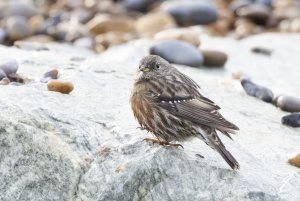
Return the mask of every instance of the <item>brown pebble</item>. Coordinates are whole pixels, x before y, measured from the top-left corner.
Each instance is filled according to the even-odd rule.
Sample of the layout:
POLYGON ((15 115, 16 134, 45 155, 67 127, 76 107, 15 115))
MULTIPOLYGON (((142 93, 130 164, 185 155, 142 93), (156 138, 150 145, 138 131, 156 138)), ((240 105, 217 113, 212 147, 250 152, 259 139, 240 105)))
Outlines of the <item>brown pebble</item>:
POLYGON ((52 80, 48 82, 47 86, 49 91, 54 91, 66 94, 68 94, 74 89, 74 85, 70 82, 67 82, 55 80, 52 80))
POLYGON ((290 164, 300 168, 300 154, 297 155, 293 157, 288 159, 288 161, 290 164))
POLYGON ((219 51, 204 50, 200 51, 202 52, 204 59, 204 65, 206 66, 223 67, 226 62, 228 57, 226 53, 219 51))
POLYGON ((290 96, 286 96, 282 95, 277 97, 274 99, 274 104, 282 110, 284 111, 291 112, 300 112, 300 99, 295 97, 290 96))

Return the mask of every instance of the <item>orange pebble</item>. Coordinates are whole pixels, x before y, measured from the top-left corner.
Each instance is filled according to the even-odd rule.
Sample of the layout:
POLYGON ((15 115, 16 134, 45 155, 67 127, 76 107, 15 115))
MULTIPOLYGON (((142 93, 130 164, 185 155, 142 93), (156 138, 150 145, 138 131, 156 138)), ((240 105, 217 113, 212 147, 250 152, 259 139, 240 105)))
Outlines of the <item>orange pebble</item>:
POLYGON ((288 161, 290 164, 300 168, 300 154, 297 155, 292 158, 288 159, 288 161))
POLYGON ((55 80, 50 80, 47 85, 49 91, 54 91, 66 94, 68 94, 74 89, 74 85, 70 82, 66 82, 55 80))

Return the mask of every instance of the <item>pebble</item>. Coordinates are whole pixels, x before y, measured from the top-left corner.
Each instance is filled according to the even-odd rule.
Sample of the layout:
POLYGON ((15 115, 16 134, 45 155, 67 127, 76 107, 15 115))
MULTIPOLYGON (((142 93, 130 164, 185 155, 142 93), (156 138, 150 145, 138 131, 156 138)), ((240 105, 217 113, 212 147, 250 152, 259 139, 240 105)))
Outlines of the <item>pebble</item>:
POLYGON ((175 28, 177 29, 172 29, 164 30, 155 34, 153 38, 156 40, 178 40, 186 42, 191 44, 196 47, 198 47, 200 44, 200 34, 196 31, 191 29, 185 28, 175 28))
POLYGON ((69 94, 72 90, 73 92, 74 86, 71 82, 67 82, 55 80, 52 80, 48 82, 47 86, 49 91, 53 91, 58 92, 65 94, 69 94))
POLYGON ((148 11, 151 6, 156 2, 152 0, 122 0, 121 3, 124 7, 131 11, 135 11, 144 12, 148 11))
POLYGON ((13 1, 7 1, 8 3, 8 7, 6 11, 4 12, 7 12, 6 16, 13 16, 18 15, 23 16, 27 18, 28 18, 35 15, 37 12, 37 8, 36 10, 35 3, 34 4, 33 0, 20 0, 16 1, 12 0, 13 1))
POLYGON ((173 0, 175 1, 168 1, 164 2, 161 6, 161 10, 168 13, 173 16, 176 20, 178 24, 183 25, 202 25, 212 23, 216 21, 218 17, 216 8, 213 5, 206 2, 200 1, 195 1, 187 0, 183 1, 177 0, 173 0))
POLYGON ((42 77, 41 82, 46 83, 51 80, 59 78, 58 77, 58 71, 57 69, 53 69, 49 71, 45 73, 44 72, 43 79, 42 77))
POLYGON ((248 36, 253 34, 256 33, 256 26, 252 21, 245 19, 237 19, 235 23, 235 33, 237 37, 237 38, 241 39, 248 36))
POLYGON ((200 67, 203 63, 203 57, 201 53, 192 45, 188 43, 182 41, 170 40, 166 40, 158 43, 150 48, 150 54, 158 55, 165 59, 171 63, 179 64, 184 65, 195 67, 200 67))
POLYGON ((110 32, 106 33, 97 35, 95 39, 96 45, 95 49, 96 48, 100 48, 97 51, 101 52, 107 48, 112 46, 121 44, 126 42, 134 38, 134 35, 130 33, 122 32, 110 32))
POLYGON ((6 25, 8 36, 12 41, 19 40, 28 37, 31 33, 30 27, 26 19, 27 18, 25 18, 21 16, 11 16, 13 17, 9 17, 6 23, 6 25))
POLYGON ((274 101, 275 105, 284 111, 291 112, 300 112, 300 99, 295 97, 290 96, 286 96, 282 95, 277 97, 276 97, 274 101))
POLYGON ((237 15, 237 11, 241 8, 245 7, 246 6, 251 5, 252 2, 249 0, 235 0, 233 1, 232 1, 229 7, 232 12, 236 15, 237 15))
POLYGON ((244 6, 238 9, 236 13, 238 17, 245 18, 246 18, 252 21, 257 24, 261 25, 265 25, 270 17, 271 11, 269 7, 262 4, 252 4, 250 5, 244 6))
POLYGON ((219 51, 205 50, 200 51, 202 52, 204 59, 204 64, 205 66, 220 67, 224 66, 224 65, 227 61, 228 57, 226 53, 219 51))
POLYGON ((86 26, 91 33, 96 34, 96 35, 113 31, 116 32, 133 32, 135 31, 134 24, 133 20, 131 18, 124 16, 113 16, 105 14, 101 14, 96 16, 88 22, 86 26))
POLYGON ((257 47, 259 46, 251 48, 251 50, 253 53, 257 53, 266 55, 270 56, 272 54, 273 50, 269 48, 263 47, 257 47))
POLYGON ((10 80, 6 77, 4 78, 0 81, 0 85, 8 85, 10 82, 10 80))
POLYGON ((1 80, 6 77, 7 77, 6 73, 1 69, 0 70, 0 80, 1 80))
POLYGON ((18 62, 14 59, 0 59, 0 69, 7 75, 14 73, 16 73, 18 69, 18 62))
POLYGON ((297 155, 293 157, 288 159, 288 161, 290 164, 300 168, 300 154, 297 154, 297 155))
POLYGON ((135 24, 135 28, 138 33, 143 36, 151 36, 160 31, 167 29, 176 27, 176 23, 172 16, 166 13, 166 14, 161 12, 157 12, 155 13, 151 13, 143 16, 136 20, 135 24))
POLYGON ((300 113, 293 113, 282 117, 281 121, 282 123, 282 124, 293 127, 300 127, 300 113))
POLYGON ((261 86, 253 82, 247 78, 242 78, 241 80, 241 84, 248 95, 256 97, 264 101, 264 102, 268 102, 271 103, 273 99, 273 92, 269 89, 263 86, 261 86))
POLYGON ((12 74, 8 74, 7 76, 11 83, 12 84, 14 82, 22 84, 24 84, 27 80, 18 74, 14 73, 10 73, 12 74))
POLYGON ((0 44, 3 44, 7 37, 7 33, 5 29, 1 28, 0 29, 0 44))

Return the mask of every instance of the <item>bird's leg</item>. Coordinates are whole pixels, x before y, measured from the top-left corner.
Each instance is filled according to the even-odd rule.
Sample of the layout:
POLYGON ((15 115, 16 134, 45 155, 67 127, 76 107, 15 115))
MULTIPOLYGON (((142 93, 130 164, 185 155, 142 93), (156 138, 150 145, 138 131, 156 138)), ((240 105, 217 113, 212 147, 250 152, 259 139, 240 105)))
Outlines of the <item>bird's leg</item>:
POLYGON ((145 128, 144 128, 140 126, 141 127, 137 127, 136 129, 145 130, 145 128))
POLYGON ((170 143, 166 141, 161 141, 157 139, 147 138, 146 138, 142 141, 152 142, 153 144, 157 144, 165 146, 167 146, 178 147, 176 148, 181 147, 183 149, 185 148, 180 144, 176 144, 170 143))

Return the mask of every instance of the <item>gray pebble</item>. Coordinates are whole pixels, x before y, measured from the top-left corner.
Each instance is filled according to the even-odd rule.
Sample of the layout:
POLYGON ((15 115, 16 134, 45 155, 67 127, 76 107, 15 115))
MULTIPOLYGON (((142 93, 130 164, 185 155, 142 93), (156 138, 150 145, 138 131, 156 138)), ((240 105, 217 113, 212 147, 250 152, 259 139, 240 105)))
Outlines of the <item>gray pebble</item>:
POLYGON ((25 18, 21 16, 11 16, 13 17, 9 17, 6 23, 6 25, 8 36, 13 41, 21 39, 28 37, 31 33, 31 31, 28 23, 26 19, 27 18, 25 18))
POLYGON ((122 5, 126 8, 131 11, 135 11, 144 12, 148 11, 148 10, 151 6, 152 5, 156 2, 152 0, 123 0, 121 1, 120 1, 122 5))
POLYGON ((277 97, 276 97, 275 101, 274 101, 277 107, 278 107, 284 111, 291 112, 300 112, 300 99, 296 98, 297 97, 287 96, 279 96, 277 97))
POLYGON ((212 23, 216 21, 218 17, 217 13, 217 9, 212 5, 206 2, 200 1, 192 1, 188 0, 190 1, 168 1, 163 3, 161 7, 162 11, 166 12, 173 16, 176 20, 178 24, 183 25, 200 25, 212 23))
POLYGON ((0 69, 7 75, 14 73, 16 73, 18 69, 18 62, 14 59, 3 59, 5 60, 0 60, 0 69))
POLYGON ((7 77, 6 73, 1 69, 0 70, 0 80, 1 80, 6 77, 7 77))
POLYGON ((166 40, 160 42, 152 47, 151 46, 150 53, 150 54, 157 55, 158 55, 165 59, 171 63, 179 64, 184 65, 190 66, 197 67, 201 66, 203 63, 203 57, 201 53, 192 45, 188 43, 182 41, 172 40, 166 40))
POLYGON ((273 92, 269 89, 263 86, 261 86, 257 84, 246 78, 242 78, 244 79, 241 79, 241 84, 248 95, 256 97, 266 102, 272 102, 273 98, 273 92))
POLYGON ((282 117, 281 122, 283 123, 281 124, 287 125, 293 127, 300 127, 300 113, 293 113, 282 117))

